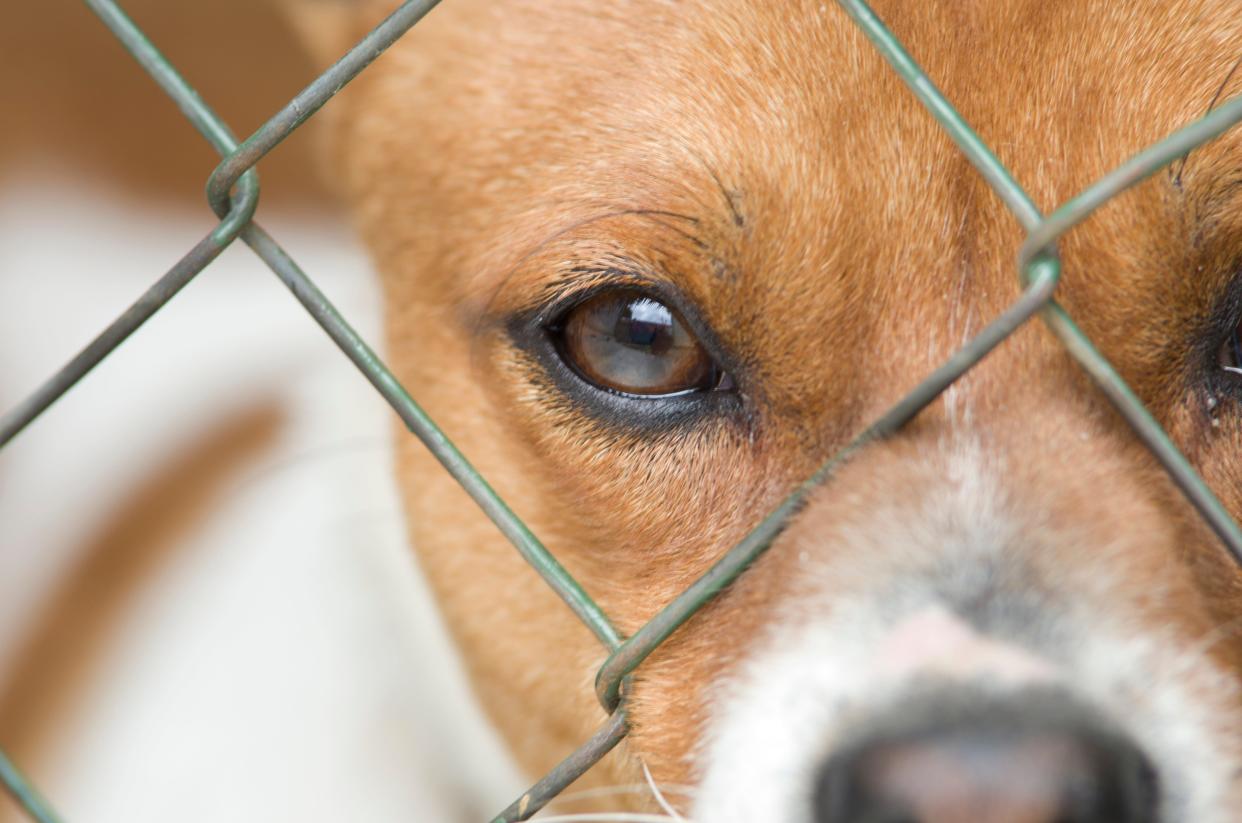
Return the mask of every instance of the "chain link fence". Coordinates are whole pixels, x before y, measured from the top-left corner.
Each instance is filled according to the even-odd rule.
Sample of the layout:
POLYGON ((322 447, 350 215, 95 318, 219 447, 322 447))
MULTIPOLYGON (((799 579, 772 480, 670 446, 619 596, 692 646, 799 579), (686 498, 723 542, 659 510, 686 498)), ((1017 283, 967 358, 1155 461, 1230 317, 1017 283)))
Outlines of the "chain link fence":
MULTIPOLYGON (((892 435, 1021 326, 1038 316, 1132 428, 1232 555, 1242 565, 1242 531, 1158 423, 1054 297, 1062 273, 1055 242, 1109 200, 1242 121, 1242 96, 1217 105, 1204 117, 1141 152, 1045 217, 1029 196, 863 0, 837 0, 996 193, 1028 234, 1015 263, 1022 289, 1019 297, 984 329, 811 476, 706 573, 630 637, 623 637, 598 605, 467 461, 299 266, 255 220, 259 194, 256 164, 437 5, 439 0, 408 0, 242 143, 113 0, 84 0, 223 159, 207 180, 207 198, 220 222, 84 349, 26 399, 0 419, 0 448, 14 438, 238 239, 247 245, 273 272, 389 404, 569 608, 595 634, 607 655, 596 677, 596 691, 606 718, 595 734, 493 820, 497 823, 527 820, 616 746, 626 736, 625 679, 690 617, 741 574, 769 546, 800 507, 807 494, 867 443, 892 435)), ((1 751, 0 781, 33 821, 56 823, 62 818, 1 751)))

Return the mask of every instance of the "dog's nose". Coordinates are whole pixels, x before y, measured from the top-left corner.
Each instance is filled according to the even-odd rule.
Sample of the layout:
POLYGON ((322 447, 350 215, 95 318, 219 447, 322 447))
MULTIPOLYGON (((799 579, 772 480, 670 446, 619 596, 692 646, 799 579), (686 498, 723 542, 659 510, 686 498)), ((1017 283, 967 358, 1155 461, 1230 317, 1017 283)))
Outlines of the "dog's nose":
POLYGON ((986 718, 932 724, 858 744, 832 757, 820 775, 814 798, 816 823, 1150 823, 1156 819, 1155 779, 1148 761, 1132 743, 1116 732, 1088 729, 1015 727, 1007 717, 993 723, 986 718))

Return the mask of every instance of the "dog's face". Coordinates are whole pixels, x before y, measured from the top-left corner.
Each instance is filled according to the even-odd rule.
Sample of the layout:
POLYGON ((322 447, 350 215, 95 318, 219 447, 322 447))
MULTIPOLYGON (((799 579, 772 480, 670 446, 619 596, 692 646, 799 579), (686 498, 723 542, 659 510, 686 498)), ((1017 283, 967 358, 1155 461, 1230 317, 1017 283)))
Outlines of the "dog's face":
MULTIPOLYGON (((1001 203, 833 2, 448 0, 366 74, 331 113, 331 174, 342 181, 385 278, 391 361, 400 379, 627 634, 689 585, 803 479, 1016 298, 1019 227, 1001 203)), ((858 454, 814 495, 764 557, 639 668, 626 699, 632 732, 604 778, 630 783, 641 762, 661 781, 694 786, 684 811, 703 821, 1228 821, 1242 805, 1242 580, 1222 548, 1054 338, 1030 323, 902 431, 858 454)), ((1046 211, 1140 149, 1204 113, 1242 53, 1242 16, 1235 0, 1059 3, 1007 2, 884 2, 876 9, 1046 211)), ((1233 369, 1242 292, 1242 134, 1232 132, 1113 203, 1061 243, 1066 275, 1057 295, 1235 514, 1242 510, 1242 384, 1233 369)), ((532 772, 544 771, 601 722, 590 684, 604 652, 412 438, 403 439, 399 464, 414 541, 491 713, 532 772)), ((337 12, 350 32, 379 18, 357 5, 337 12)))

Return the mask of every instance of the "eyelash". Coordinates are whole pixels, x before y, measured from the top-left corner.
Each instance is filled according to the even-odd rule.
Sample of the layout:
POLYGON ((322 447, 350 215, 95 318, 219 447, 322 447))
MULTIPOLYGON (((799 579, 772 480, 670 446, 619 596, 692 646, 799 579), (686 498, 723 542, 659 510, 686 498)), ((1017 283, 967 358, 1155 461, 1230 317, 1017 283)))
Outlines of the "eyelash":
MULTIPOLYGON (((542 299, 532 308, 522 314, 544 329, 551 328, 570 311, 599 295, 614 290, 630 289, 647 292, 667 303, 671 298, 663 293, 667 290, 661 282, 631 271, 613 268, 581 268, 572 270, 573 278, 559 283, 546 290, 542 299)), ((681 311, 680 307, 674 302, 669 302, 681 311)))

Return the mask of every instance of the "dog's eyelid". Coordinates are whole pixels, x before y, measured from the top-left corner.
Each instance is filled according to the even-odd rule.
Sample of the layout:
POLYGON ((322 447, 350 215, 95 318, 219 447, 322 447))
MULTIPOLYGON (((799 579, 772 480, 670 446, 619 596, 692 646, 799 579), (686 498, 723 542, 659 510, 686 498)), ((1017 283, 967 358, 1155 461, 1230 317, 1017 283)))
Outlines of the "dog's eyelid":
POLYGON ((608 267, 592 269, 580 268, 573 271, 572 276, 548 285, 535 300, 530 303, 526 312, 545 328, 554 323, 570 309, 608 291, 625 289, 663 293, 668 287, 661 282, 646 275, 632 270, 608 267))
POLYGON ((507 322, 512 329, 521 326, 533 329, 550 330, 572 308, 611 291, 636 291, 645 293, 675 310, 686 322, 691 331, 711 350, 718 354, 717 336, 705 320, 699 304, 674 281, 639 264, 619 266, 615 260, 606 265, 577 265, 560 277, 544 285, 536 295, 517 309, 506 314, 507 322))
POLYGON ((600 271, 601 277, 593 282, 579 282, 563 290, 553 299, 541 304, 528 315, 539 328, 546 331, 573 308, 601 295, 616 291, 637 291, 667 305, 677 313, 690 331, 714 359, 728 370, 734 365, 712 324, 708 322, 700 305, 673 281, 641 272, 609 269, 600 271))

